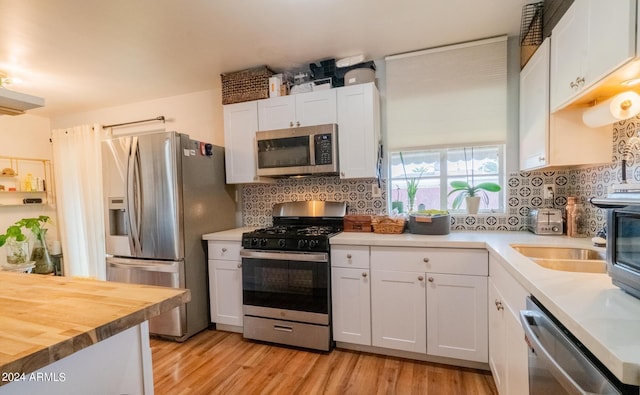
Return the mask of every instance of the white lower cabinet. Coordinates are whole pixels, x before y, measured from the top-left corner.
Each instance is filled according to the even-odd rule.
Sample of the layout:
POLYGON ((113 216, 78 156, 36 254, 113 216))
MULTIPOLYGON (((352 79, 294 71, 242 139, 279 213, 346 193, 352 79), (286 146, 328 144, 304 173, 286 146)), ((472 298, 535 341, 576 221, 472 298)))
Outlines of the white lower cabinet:
POLYGON ((486 363, 488 359, 487 296, 488 254, 486 250, 466 249, 388 247, 371 246, 371 299, 372 345, 376 346, 437 356, 486 363))
POLYGON ((427 339, 426 323, 427 317, 424 278, 424 273, 378 270, 372 270, 372 344, 376 346, 420 353, 427 353, 427 339))
POLYGON ((371 310, 370 287, 369 252, 369 246, 332 246, 331 253, 331 266, 332 312, 333 337, 335 341, 371 346, 371 310))
POLYGON ((240 243, 236 242, 227 242, 209 241, 208 245, 209 257, 208 264, 209 278, 210 311, 212 323, 239 326, 243 326, 242 295, 242 278, 241 259, 239 254, 240 248, 240 243))
POLYGON ((440 274, 427 273, 427 354, 480 362, 488 362, 488 332, 486 294, 487 296, 487 277, 483 276, 440 274))
POLYGON ((332 289, 333 309, 332 313, 333 323, 333 336, 335 341, 340 341, 354 344, 371 345, 371 329, 369 269, 361 269, 334 267, 332 271, 332 289))
POLYGON ((525 290, 502 266, 496 257, 490 256, 490 272, 488 296, 489 336, 489 364, 499 394, 527 394, 529 390, 528 371, 528 352, 524 337, 524 333, 519 318, 519 311, 525 308, 525 299, 528 294, 525 290))

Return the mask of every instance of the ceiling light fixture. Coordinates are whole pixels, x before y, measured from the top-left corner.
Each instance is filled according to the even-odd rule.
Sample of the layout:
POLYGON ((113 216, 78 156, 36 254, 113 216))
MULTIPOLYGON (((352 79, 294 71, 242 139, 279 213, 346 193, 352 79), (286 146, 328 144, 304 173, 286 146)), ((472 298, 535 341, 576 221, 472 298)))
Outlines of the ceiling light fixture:
POLYGON ((22 93, 11 90, 5 88, 6 85, 10 85, 18 81, 9 77, 8 77, 6 73, 0 72, 0 115, 12 115, 12 116, 24 114, 24 111, 44 106, 45 102, 43 98, 22 93))

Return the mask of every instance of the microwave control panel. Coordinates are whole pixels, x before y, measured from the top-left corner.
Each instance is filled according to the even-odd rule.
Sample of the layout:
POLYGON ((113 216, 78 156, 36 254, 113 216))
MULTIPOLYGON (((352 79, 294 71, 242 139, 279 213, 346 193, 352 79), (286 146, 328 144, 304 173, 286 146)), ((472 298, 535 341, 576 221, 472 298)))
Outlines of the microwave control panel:
POLYGON ((331 134, 318 134, 314 136, 315 158, 315 165, 328 165, 332 164, 332 138, 331 134))

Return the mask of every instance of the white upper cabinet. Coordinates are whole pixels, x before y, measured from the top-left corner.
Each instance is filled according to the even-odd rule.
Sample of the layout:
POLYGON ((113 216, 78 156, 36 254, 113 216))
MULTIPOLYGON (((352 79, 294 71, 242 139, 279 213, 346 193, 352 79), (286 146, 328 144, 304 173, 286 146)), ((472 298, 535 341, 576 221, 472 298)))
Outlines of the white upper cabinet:
POLYGON ((520 84, 519 151, 520 159, 519 164, 522 171, 548 167, 584 165, 610 162, 612 153, 612 131, 611 127, 589 128, 582 121, 583 108, 568 108, 549 114, 549 93, 550 89, 549 74, 550 46, 549 39, 546 39, 530 59, 520 74, 520 84))
POLYGON ((331 88, 330 90, 320 91, 287 96, 275 97, 258 101, 258 124, 261 131, 289 128, 292 127, 307 126, 336 123, 337 119, 336 90, 331 88))
POLYGON ((256 175, 255 140, 255 133, 258 129, 257 101, 251 101, 234 104, 225 105, 223 110, 224 117, 225 154, 226 176, 226 184, 249 183, 253 183, 259 181, 256 175))
POLYGON ((340 177, 344 179, 351 178, 377 178, 380 134, 380 110, 378 90, 373 82, 371 83, 350 86, 338 89, 338 141, 340 177))
POLYGON ((550 41, 548 37, 529 60, 520 73, 520 94, 519 141, 520 169, 523 170, 535 168, 547 165, 548 158, 547 153, 549 125, 549 59, 550 41))
POLYGON ((552 113, 568 105, 575 99, 590 90, 594 85, 616 69, 635 57, 635 44, 636 0, 618 0, 614 1, 598 0, 575 0, 571 6, 552 31, 551 42, 551 91, 550 104, 552 113))

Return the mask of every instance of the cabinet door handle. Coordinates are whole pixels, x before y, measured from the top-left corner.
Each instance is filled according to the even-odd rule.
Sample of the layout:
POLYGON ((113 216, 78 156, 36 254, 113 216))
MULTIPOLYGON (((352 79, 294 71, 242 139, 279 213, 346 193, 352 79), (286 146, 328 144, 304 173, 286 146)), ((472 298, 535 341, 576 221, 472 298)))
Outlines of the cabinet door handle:
POLYGON ((352 259, 352 255, 350 254, 348 254, 346 255, 347 259, 352 259))
POLYGON ((227 251, 227 248, 223 247, 222 249, 221 247, 221 250, 223 253, 227 251))
POLYGON ((362 275, 363 278, 366 278, 368 274, 365 272, 363 272, 362 275))
POLYGON ((344 172, 340 172, 340 176, 344 178, 345 177, 345 173, 344 172))
POLYGON ((426 263, 430 262, 429 261, 429 259, 430 258, 427 257, 423 258, 423 262, 426 263))
POLYGON ((290 121, 290 127, 293 127, 294 125, 293 121, 290 121))
POLYGON ((434 278, 433 277, 429 277, 428 279, 428 283, 429 282, 433 283, 434 282, 434 278))
POLYGON ((538 156, 538 160, 539 162, 543 162, 545 161, 545 157, 544 156, 540 156, 539 158, 538 156))
POLYGON ((237 268, 242 268, 242 263, 238 263, 237 266, 237 268))
POLYGON ((578 77, 576 80, 576 84, 581 87, 582 86, 583 86, 585 82, 585 78, 583 77, 578 77))
POLYGON ((499 311, 504 310, 504 307, 501 301, 497 299, 496 298, 495 303, 496 309, 499 311))
POLYGON ((418 276, 418 280, 421 281, 425 280, 424 279, 424 277, 422 276, 418 276))
POLYGON ((298 127, 300 126, 300 122, 298 120, 296 123, 297 128, 298 127))

